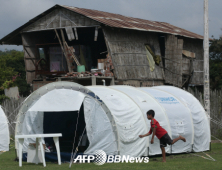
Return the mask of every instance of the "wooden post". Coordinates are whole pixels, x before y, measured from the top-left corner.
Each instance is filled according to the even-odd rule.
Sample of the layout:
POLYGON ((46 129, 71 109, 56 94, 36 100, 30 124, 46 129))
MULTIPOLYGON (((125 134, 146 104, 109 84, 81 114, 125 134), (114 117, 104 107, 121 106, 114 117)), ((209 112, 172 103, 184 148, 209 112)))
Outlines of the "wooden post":
POLYGON ((69 72, 70 74, 72 71, 72 66, 71 68, 70 58, 67 53, 67 49, 65 45, 66 42, 65 39, 63 32, 63 31, 64 30, 60 29, 61 34, 63 43, 64 52, 67 62, 67 64, 69 72))
POLYGON ((95 86, 96 84, 96 76, 92 76, 91 79, 92 86, 95 86))
POLYGON ((76 35, 76 40, 78 40, 77 28, 75 27, 74 26, 75 37, 76 35))
POLYGON ((110 83, 110 87, 112 85, 115 85, 115 81, 113 76, 110 83))
MULTIPOLYGON (((208 11, 208 0, 205 0, 204 3, 204 103, 205 109, 208 115, 210 116, 210 90, 209 67, 209 28, 208 11)), ((210 123, 210 120, 209 121, 210 123)))

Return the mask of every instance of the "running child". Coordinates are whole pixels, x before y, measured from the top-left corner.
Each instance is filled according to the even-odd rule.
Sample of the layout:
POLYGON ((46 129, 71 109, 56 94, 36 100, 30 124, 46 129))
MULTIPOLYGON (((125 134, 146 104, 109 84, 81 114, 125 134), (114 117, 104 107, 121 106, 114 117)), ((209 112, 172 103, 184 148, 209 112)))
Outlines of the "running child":
POLYGON ((150 130, 147 134, 141 135, 138 136, 141 138, 151 135, 153 133, 151 141, 151 144, 155 143, 154 142, 154 136, 156 135, 157 137, 160 141, 160 146, 162 153, 163 158, 163 162, 166 162, 165 147, 166 147, 168 143, 168 145, 172 145, 178 141, 178 140, 182 140, 182 141, 186 142, 186 139, 180 135, 176 138, 172 140, 165 129, 160 126, 158 121, 155 118, 154 120, 155 112, 153 110, 149 110, 147 113, 147 118, 152 121, 150 122, 151 126, 150 130))

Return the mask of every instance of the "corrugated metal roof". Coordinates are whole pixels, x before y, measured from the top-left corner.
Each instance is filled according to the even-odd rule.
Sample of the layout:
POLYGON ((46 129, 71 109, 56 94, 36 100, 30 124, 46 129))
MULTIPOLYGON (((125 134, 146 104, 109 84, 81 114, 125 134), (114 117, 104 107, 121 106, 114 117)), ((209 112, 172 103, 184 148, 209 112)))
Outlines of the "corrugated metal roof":
POLYGON ((199 35, 178 27, 172 25, 164 22, 160 22, 141 19, 124 16, 123 15, 110 13, 96 10, 80 8, 67 6, 57 5, 54 6, 41 14, 40 14, 12 32, 4 37, 0 40, 0 44, 9 44, 22 45, 21 37, 20 32, 21 31, 25 28, 45 15, 46 15, 52 11, 57 8, 64 8, 80 14, 84 16, 99 22, 105 25, 112 27, 130 29, 138 30, 142 31, 159 32, 172 34, 192 38, 201 39, 205 38, 203 36, 199 35))
POLYGON ((159 32, 172 34, 176 35, 180 35, 186 37, 194 38, 199 39, 203 39, 204 37, 202 36, 186 30, 172 25, 168 23, 162 22, 153 21, 141 19, 130 17, 124 16, 119 14, 115 14, 101 11, 89 9, 80 8, 67 6, 61 6, 63 7, 70 10, 85 16, 99 22, 111 27, 122 28, 138 30, 143 31, 159 32))

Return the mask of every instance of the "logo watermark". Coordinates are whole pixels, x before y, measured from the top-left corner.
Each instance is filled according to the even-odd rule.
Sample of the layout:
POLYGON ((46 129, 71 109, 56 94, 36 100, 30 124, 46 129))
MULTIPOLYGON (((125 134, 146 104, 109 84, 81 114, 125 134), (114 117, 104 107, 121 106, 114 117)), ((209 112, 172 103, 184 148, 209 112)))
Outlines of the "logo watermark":
POLYGON ((179 104, 179 103, 175 98, 171 97, 155 97, 160 103, 167 104, 179 104))
POLYGON ((102 165, 106 162, 107 156, 107 154, 102 150, 99 150, 95 151, 95 156, 94 163, 97 165, 102 165))
POLYGON ((149 161, 149 157, 130 157, 128 154, 127 156, 123 155, 124 156, 116 155, 108 155, 102 150, 98 150, 94 152, 94 155, 79 155, 74 159, 74 163, 78 162, 81 163, 87 163, 94 162, 94 164, 98 165, 102 165, 106 163, 124 163, 148 163, 149 161))

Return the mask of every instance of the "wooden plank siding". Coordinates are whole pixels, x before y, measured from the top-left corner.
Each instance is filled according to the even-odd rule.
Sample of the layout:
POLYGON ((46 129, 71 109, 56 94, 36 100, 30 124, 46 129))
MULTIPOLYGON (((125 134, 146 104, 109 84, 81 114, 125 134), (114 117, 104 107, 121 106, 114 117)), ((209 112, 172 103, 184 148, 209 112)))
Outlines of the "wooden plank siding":
POLYGON ((121 29, 114 29, 106 27, 103 27, 105 38, 108 48, 110 54, 114 65, 114 70, 117 80, 138 80, 142 81, 149 80, 164 80, 164 76, 163 72, 162 67, 155 65, 155 69, 151 73, 145 49, 145 44, 148 44, 154 47, 156 55, 160 55, 160 48, 158 40, 158 37, 156 33, 147 32, 121 29))
POLYGON ((184 74, 189 75, 191 71, 190 69, 191 65, 191 61, 192 63, 191 59, 183 57, 182 60, 182 74, 184 74))
POLYGON ((93 20, 76 13, 65 9, 55 9, 55 10, 48 14, 44 16, 23 30, 23 32, 27 32, 43 30, 52 29, 57 28, 55 29, 68 27, 70 26, 72 27, 85 26, 96 26, 100 25, 99 23, 93 20))
POLYGON ((183 66, 182 55, 183 45, 183 41, 182 39, 178 39, 176 36, 172 35, 167 35, 165 40, 165 83, 168 83, 178 87, 181 87, 182 85, 182 74, 183 66))
POLYGON ((35 38, 27 34, 22 34, 22 38, 24 53, 24 57, 26 73, 26 77, 27 83, 31 84, 33 79, 35 79, 35 65, 38 59, 37 57, 40 56, 37 54, 35 38))
POLYGON ((195 59, 193 61, 193 65, 194 73, 192 77, 192 80, 190 84, 197 85, 203 85, 203 61, 204 63, 203 54, 203 40, 194 39, 184 38, 183 36, 184 44, 183 49, 191 52, 195 53, 195 59))

